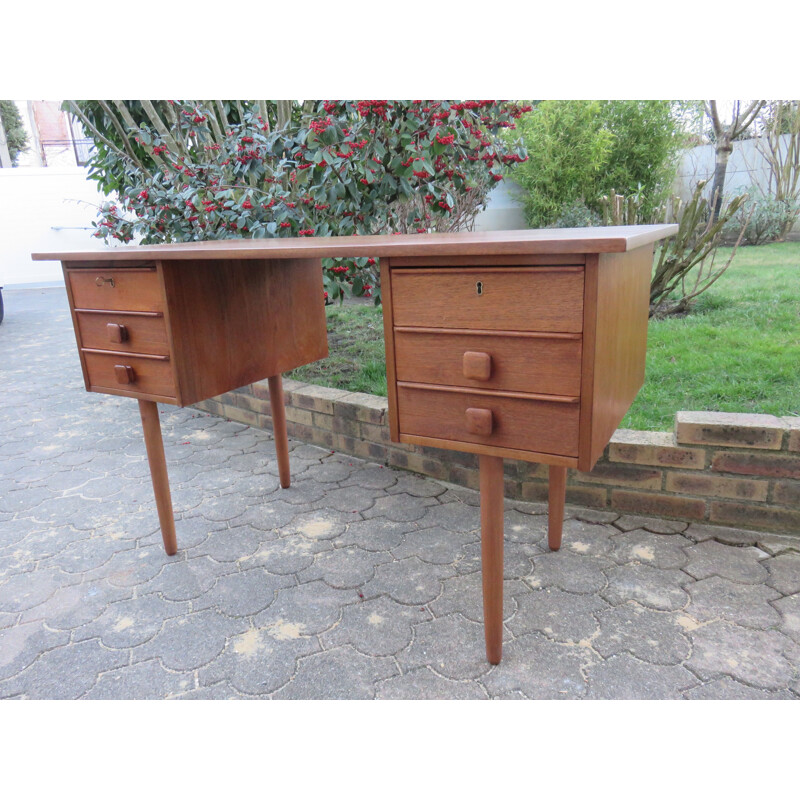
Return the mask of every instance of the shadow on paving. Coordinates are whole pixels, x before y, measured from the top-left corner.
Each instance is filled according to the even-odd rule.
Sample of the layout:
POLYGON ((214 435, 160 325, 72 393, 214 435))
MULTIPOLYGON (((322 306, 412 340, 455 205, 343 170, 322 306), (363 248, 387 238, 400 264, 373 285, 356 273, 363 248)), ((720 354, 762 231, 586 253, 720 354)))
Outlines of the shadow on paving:
POLYGON ((85 393, 64 289, 4 290, 6 315, 0 330, 0 693, 0 698, 667 698, 796 699, 800 691, 800 551, 792 538, 567 507, 563 550, 552 554, 546 547, 546 506, 506 501, 504 657, 498 667, 487 664, 483 643, 478 498, 475 493, 291 440, 292 488, 280 490, 273 442, 267 433, 190 409, 160 406, 180 552, 170 559, 163 551, 138 414, 134 400, 85 393))

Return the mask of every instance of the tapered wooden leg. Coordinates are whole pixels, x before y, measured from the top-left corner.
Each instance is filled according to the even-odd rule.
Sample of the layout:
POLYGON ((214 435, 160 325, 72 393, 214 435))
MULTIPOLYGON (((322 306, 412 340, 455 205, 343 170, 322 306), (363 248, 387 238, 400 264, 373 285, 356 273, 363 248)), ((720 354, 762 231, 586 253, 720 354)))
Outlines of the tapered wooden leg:
POLYGON ((143 427, 146 448, 164 546, 167 555, 174 555, 177 551, 177 545, 173 510, 157 404, 153 401, 139 400, 139 406, 143 427))
POLYGON ((280 484, 282 488, 290 488, 290 476, 288 438, 286 424, 285 407, 281 374, 268 378, 269 397, 272 416, 274 438, 278 463, 280 484))
POLYGON ((548 538, 548 543, 551 550, 558 551, 561 545, 564 514, 567 471, 567 467, 549 465, 548 538))
POLYGON ((502 656, 503 586, 503 498, 504 494, 503 461, 500 457, 481 455, 479 459, 480 485, 482 574, 483 586, 484 621, 487 660, 493 664, 498 664, 502 656))

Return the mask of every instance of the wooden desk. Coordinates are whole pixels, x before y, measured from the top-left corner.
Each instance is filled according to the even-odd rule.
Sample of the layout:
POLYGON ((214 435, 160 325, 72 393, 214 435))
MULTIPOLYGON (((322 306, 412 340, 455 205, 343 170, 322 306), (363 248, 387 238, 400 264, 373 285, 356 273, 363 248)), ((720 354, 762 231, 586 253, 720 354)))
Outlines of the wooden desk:
POLYGON ((133 397, 138 399, 165 550, 171 556, 178 548, 156 401, 183 406, 268 378, 281 485, 288 488, 290 478, 280 373, 328 356, 320 258, 369 256, 381 259, 391 440, 476 453, 480 461, 483 593, 487 656, 491 663, 500 662, 502 636, 503 458, 512 458, 549 464, 549 546, 557 550, 561 543, 567 467, 591 470, 643 383, 653 243, 676 232, 676 225, 416 235, 221 241, 119 248, 76 253, 36 253, 33 259, 61 261, 87 390, 133 397))

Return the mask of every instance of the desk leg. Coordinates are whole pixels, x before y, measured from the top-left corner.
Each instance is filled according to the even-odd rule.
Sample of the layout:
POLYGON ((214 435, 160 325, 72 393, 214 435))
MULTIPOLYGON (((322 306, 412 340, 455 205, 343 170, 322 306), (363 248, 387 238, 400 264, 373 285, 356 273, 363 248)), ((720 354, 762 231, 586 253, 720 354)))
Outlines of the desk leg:
POLYGON ((174 555, 177 551, 177 545, 173 511, 158 410, 156 402, 139 399, 138 403, 142 421, 146 448, 164 546, 167 555, 174 555))
POLYGON ((281 374, 268 378, 268 386, 273 425, 273 431, 279 470, 280 486, 285 489, 290 487, 290 475, 288 441, 285 411, 285 404, 282 385, 282 379, 281 374))
POLYGON ((555 551, 559 550, 562 540, 562 531, 564 515, 567 469, 563 467, 550 465, 548 478, 549 488, 548 519, 548 543, 551 550, 555 551))
POLYGON ((503 502, 504 492, 503 459, 495 456, 479 455, 480 488, 482 576, 483 586, 484 622, 487 659, 492 664, 499 664, 502 656, 503 592, 503 502))

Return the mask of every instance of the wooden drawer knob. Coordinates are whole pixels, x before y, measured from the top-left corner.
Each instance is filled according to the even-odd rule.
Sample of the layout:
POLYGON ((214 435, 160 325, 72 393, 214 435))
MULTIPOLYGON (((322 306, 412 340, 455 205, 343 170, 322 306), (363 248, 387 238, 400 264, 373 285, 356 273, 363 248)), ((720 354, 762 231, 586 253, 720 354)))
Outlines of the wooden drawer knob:
POLYGON ((491 377, 492 365, 492 360, 490 354, 483 352, 466 351, 463 356, 463 374, 465 378, 476 380, 486 381, 491 377))
POLYGON ((127 384, 134 383, 136 378, 133 367, 128 365, 115 365, 114 369, 118 383, 123 384, 127 384))
POLYGON ((480 436, 487 436, 491 434, 493 429, 493 417, 491 409, 468 408, 466 411, 466 423, 468 432, 480 436))
POLYGON ((127 327, 123 325, 113 323, 109 323, 107 326, 108 337, 110 342, 117 343, 121 343, 127 341, 129 337, 127 327))

